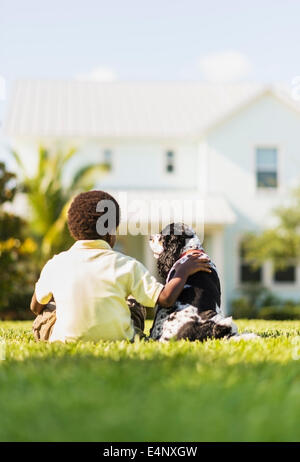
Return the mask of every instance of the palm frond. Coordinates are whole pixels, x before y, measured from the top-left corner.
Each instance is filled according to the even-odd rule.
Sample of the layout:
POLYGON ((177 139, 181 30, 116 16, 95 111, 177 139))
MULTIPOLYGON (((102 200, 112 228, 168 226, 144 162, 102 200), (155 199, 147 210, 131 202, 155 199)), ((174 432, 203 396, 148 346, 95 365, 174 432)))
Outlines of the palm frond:
POLYGON ((42 177, 44 175, 47 163, 47 161, 49 156, 48 151, 44 146, 40 145, 38 151, 38 164, 37 173, 38 177, 42 177))
POLYGON ((27 178, 27 174, 24 163, 23 162, 20 155, 16 152, 18 151, 12 149, 10 152, 12 156, 16 162, 16 163, 20 169, 22 173, 23 177, 27 178))
POLYGON ((25 170, 25 163, 16 151, 12 151, 12 155, 20 168, 23 179, 24 189, 26 190, 27 198, 30 208, 30 222, 32 233, 35 238, 40 244, 38 250, 40 259, 44 260, 50 257, 54 251, 60 251, 63 249, 70 238, 66 232, 66 224, 67 210, 72 197, 79 191, 85 191, 91 189, 109 169, 106 164, 93 164, 85 165, 76 172, 70 182, 64 181, 64 175, 68 167, 68 163, 77 152, 77 148, 71 148, 65 152, 60 148, 55 151, 49 150, 44 146, 40 145, 38 152, 37 169, 31 174, 27 174, 25 170))
POLYGON ((58 238, 61 234, 65 226, 67 219, 67 212, 71 202, 71 198, 64 206, 61 211, 57 219, 52 224, 49 228, 42 241, 41 251, 43 255, 50 255, 52 249, 58 241, 58 238))
POLYGON ((63 162, 64 164, 68 162, 77 152, 77 148, 76 147, 72 147, 66 152, 67 153, 63 155, 63 162))

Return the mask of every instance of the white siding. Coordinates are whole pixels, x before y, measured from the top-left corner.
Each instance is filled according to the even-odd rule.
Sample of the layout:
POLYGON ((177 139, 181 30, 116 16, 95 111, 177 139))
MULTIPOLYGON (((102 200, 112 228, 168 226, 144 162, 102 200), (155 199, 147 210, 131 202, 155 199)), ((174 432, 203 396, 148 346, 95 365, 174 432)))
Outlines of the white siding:
POLYGON ((152 143, 143 143, 105 144, 99 140, 99 142, 94 141, 89 145, 84 147, 84 157, 87 158, 90 154, 94 160, 102 161, 102 153, 105 148, 111 149, 112 153, 112 170, 101 181, 101 187, 108 187, 114 189, 133 189, 146 188, 155 189, 185 188, 192 189, 197 187, 197 145, 183 145, 175 143, 158 144, 152 143), (171 173, 167 173, 165 168, 166 164, 165 154, 167 150, 173 150, 175 155, 175 170, 171 173))
MULTIPOLYGON (((288 193, 290 188, 300 183, 300 115, 271 96, 265 96, 260 100, 255 102, 231 118, 211 132, 207 138, 208 152, 207 160, 208 176, 207 186, 209 193, 222 193, 227 199, 238 217, 235 224, 228 227, 225 232, 224 261, 225 280, 227 296, 227 303, 235 294, 235 290, 238 284, 238 242, 245 231, 259 229, 272 224, 271 211, 278 205, 283 203, 288 197, 288 193), (255 150, 256 146, 269 146, 278 148, 279 188, 275 190, 258 191, 256 187, 255 164, 255 150)), ((271 290, 279 291, 282 297, 300 298, 299 281, 292 289, 288 285, 280 284, 270 286, 271 290)))
POLYGON ((269 211, 285 197, 290 187, 300 182, 300 116, 271 96, 266 96, 259 101, 240 112, 209 135, 207 141, 209 146, 208 163, 209 178, 208 185, 209 192, 217 193, 222 192, 240 212, 248 219, 258 224, 265 218, 269 211), (268 190, 264 191, 257 191, 256 187, 255 166, 255 150, 256 146, 269 146, 278 148, 279 176, 279 189, 275 191, 268 190))

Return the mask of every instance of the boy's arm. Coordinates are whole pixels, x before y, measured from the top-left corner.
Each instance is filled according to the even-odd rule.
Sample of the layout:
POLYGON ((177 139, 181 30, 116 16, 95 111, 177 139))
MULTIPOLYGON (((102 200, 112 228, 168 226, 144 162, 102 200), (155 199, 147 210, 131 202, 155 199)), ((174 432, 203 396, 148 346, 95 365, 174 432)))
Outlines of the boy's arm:
POLYGON ((199 271, 211 272, 209 264, 210 259, 204 258, 199 258, 199 255, 193 255, 191 254, 183 264, 178 263, 174 268, 176 272, 174 277, 164 287, 160 293, 157 301, 161 306, 168 307, 172 306, 176 301, 178 297, 182 291, 187 280, 189 276, 199 271))
POLYGON ((211 272, 209 264, 210 259, 204 258, 199 258, 199 255, 190 254, 184 263, 179 262, 174 265, 175 275, 170 282, 169 282, 164 286, 158 282, 140 262, 130 258, 130 260, 133 265, 128 273, 129 277, 128 291, 126 295, 132 295, 141 305, 149 307, 154 307, 157 302, 162 306, 169 307, 173 305, 183 289, 187 279, 191 275, 199 271, 204 271, 211 272))
POLYGON ((35 286, 35 290, 33 294, 30 306, 30 310, 36 315, 40 314, 46 305, 53 299, 52 286, 53 273, 56 274, 52 267, 54 258, 49 260, 43 268, 40 275, 39 279, 35 286))

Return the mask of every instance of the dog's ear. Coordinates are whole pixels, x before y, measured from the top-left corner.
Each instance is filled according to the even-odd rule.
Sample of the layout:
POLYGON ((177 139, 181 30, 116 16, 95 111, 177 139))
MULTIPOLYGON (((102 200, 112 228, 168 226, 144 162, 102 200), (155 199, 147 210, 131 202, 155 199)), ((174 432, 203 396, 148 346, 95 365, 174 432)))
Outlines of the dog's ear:
POLYGON ((164 251, 160 255, 158 259, 158 272, 165 280, 170 270, 179 257, 182 252, 182 250, 186 244, 186 240, 191 238, 191 234, 186 232, 186 226, 182 223, 172 223, 167 226, 161 231, 162 240, 162 244, 164 251))
POLYGON ((178 235, 171 234, 167 235, 163 235, 162 239, 162 243, 164 251, 160 255, 158 259, 158 270, 160 274, 165 280, 169 272, 172 267, 178 259, 181 253, 186 241, 186 237, 183 235, 178 235))

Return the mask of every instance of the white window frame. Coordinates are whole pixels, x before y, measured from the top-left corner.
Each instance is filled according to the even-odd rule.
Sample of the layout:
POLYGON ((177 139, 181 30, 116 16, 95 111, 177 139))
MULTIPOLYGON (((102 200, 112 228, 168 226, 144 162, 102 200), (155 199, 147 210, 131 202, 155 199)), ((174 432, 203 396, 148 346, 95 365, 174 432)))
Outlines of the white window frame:
MULTIPOLYGON (((256 283, 259 285, 266 288, 275 294, 280 295, 280 291, 291 291, 291 295, 299 293, 300 271, 300 263, 294 262, 296 269, 295 282, 278 282, 274 281, 273 276, 273 266, 271 261, 267 261, 262 264, 262 278, 260 283, 256 283)), ((245 236, 245 233, 237 233, 235 243, 234 272, 234 291, 242 289, 248 284, 241 282, 240 277, 240 268, 241 262, 239 250, 245 236)))
POLYGON ((259 144, 255 146, 254 157, 254 161, 255 167, 254 165, 255 173, 255 187, 257 191, 264 191, 262 192, 270 191, 274 192, 279 190, 281 185, 280 164, 280 157, 279 150, 278 146, 272 144, 266 145, 259 144), (273 187, 266 187, 258 186, 257 181, 257 174, 258 170, 257 159, 257 153, 259 149, 264 150, 276 150, 276 165, 277 183, 276 187, 272 188, 273 187))
POLYGON ((236 269, 235 282, 236 288, 242 288, 250 284, 256 284, 259 286, 264 286, 265 284, 265 264, 261 264, 261 281, 259 282, 245 282, 241 280, 241 266, 243 262, 243 261, 240 255, 241 246, 243 242, 245 236, 241 234, 237 240, 236 255, 236 269))
POLYGON ((103 162, 108 164, 110 169, 110 172, 113 168, 113 150, 110 148, 104 148, 102 151, 102 156, 103 162), (106 154, 109 153, 110 155, 110 161, 108 162, 107 163, 106 154))
POLYGON ((167 177, 174 176, 176 173, 176 150, 171 148, 166 148, 168 149, 164 149, 164 154, 163 163, 164 173, 167 177), (167 170, 168 164, 168 153, 171 152, 173 153, 173 160, 172 164, 173 168, 172 172, 167 170))
POLYGON ((252 161, 253 183, 253 188, 254 194, 260 196, 279 194, 284 192, 283 177, 283 165, 284 151, 282 147, 278 144, 269 142, 271 143, 257 143, 253 145, 252 152, 252 161), (257 157, 257 149, 277 149, 277 188, 266 188, 257 186, 257 165, 256 161, 257 157))
POLYGON ((300 267, 297 262, 297 261, 290 259, 292 260, 288 263, 291 265, 295 266, 295 280, 294 282, 288 281, 275 281, 274 278, 274 270, 272 262, 268 262, 269 272, 269 282, 268 286, 271 290, 273 289, 277 289, 277 290, 281 288, 284 289, 296 289, 297 287, 300 276, 300 267))

